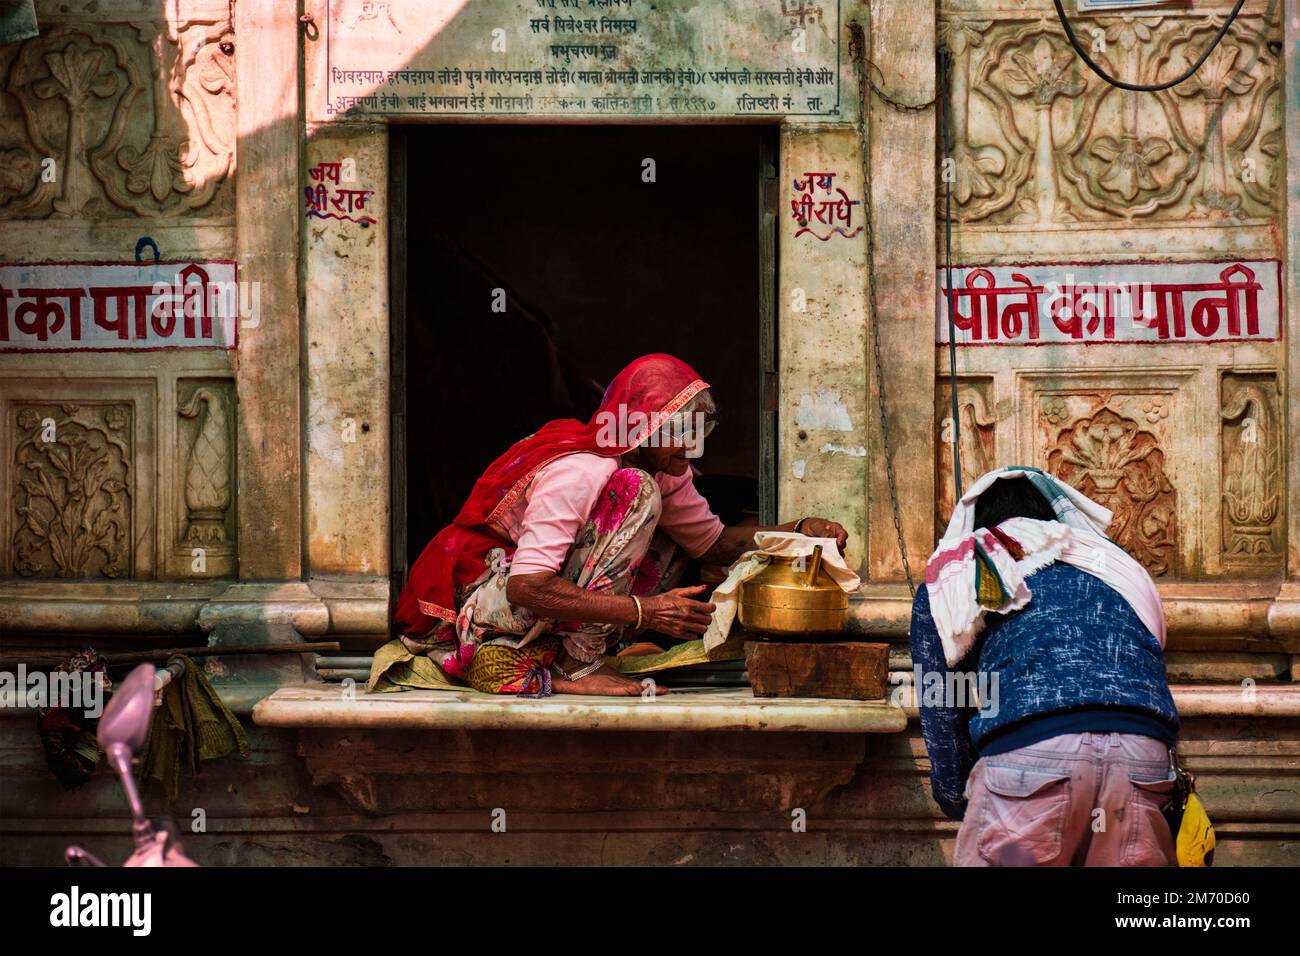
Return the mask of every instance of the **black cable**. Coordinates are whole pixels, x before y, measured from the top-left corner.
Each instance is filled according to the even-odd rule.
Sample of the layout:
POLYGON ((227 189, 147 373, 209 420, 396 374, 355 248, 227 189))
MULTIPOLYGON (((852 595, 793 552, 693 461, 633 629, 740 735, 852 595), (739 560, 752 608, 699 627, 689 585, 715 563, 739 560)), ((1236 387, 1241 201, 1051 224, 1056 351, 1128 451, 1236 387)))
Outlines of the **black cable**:
MULTIPOLYGON (((954 508, 961 501, 963 490, 960 456, 960 422, 956 365, 955 328, 955 293, 953 287, 951 246, 952 242, 951 219, 951 197, 952 181, 945 176, 945 257, 947 314, 949 338, 950 384, 953 421, 953 466, 955 491, 954 508)), ((937 97, 941 103, 940 120, 945 160, 953 161, 950 135, 948 109, 949 77, 951 66, 949 50, 941 49, 941 75, 940 92, 937 97)))
POLYGON ((1094 73, 1111 85, 1125 90, 1141 92, 1156 92, 1168 89, 1185 81, 1195 73, 1222 39, 1242 8, 1245 0, 1237 0, 1232 11, 1212 41, 1188 70, 1178 77, 1160 84, 1139 84, 1122 81, 1110 76, 1096 63, 1090 57, 1080 44, 1071 27, 1062 6, 1061 0, 1053 0, 1056 12, 1069 42, 1077 54, 1094 73))

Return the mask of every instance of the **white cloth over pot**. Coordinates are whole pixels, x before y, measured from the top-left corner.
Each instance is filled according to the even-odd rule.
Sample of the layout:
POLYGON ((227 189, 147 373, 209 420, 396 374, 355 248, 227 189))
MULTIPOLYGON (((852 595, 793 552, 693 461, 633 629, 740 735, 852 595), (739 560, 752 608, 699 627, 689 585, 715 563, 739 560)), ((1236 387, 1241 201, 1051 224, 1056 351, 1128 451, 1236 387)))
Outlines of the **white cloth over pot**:
POLYGON ((860 577, 844 562, 835 538, 813 537, 794 532, 778 531, 760 531, 753 536, 757 548, 742 554, 730 568, 727 577, 713 592, 710 601, 716 605, 710 624, 703 637, 705 650, 712 650, 726 640, 737 614, 741 586, 760 572, 775 557, 787 557, 794 558, 811 556, 819 545, 822 549, 822 566, 839 587, 849 594, 860 587, 860 577))

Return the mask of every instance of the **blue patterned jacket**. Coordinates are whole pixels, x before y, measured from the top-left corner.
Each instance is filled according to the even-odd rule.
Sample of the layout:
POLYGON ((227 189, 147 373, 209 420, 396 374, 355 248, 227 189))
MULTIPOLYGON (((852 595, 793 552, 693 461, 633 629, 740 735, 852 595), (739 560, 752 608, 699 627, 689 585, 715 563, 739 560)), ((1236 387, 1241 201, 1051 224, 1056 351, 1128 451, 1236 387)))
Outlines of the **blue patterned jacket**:
POLYGON ((909 637, 915 676, 921 676, 916 689, 924 739, 931 764, 932 792, 941 809, 953 820, 965 816, 965 782, 978 756, 979 742, 993 733, 1035 717, 1090 707, 1124 707, 1155 716, 1176 733, 1180 724, 1168 685, 1161 646, 1118 592, 1093 575, 1058 560, 1026 578, 1033 597, 1024 608, 1009 615, 987 614, 984 628, 970 654, 951 671, 968 675, 962 686, 980 688, 979 701, 940 691, 953 683, 930 612, 927 588, 921 585, 915 599, 909 637))

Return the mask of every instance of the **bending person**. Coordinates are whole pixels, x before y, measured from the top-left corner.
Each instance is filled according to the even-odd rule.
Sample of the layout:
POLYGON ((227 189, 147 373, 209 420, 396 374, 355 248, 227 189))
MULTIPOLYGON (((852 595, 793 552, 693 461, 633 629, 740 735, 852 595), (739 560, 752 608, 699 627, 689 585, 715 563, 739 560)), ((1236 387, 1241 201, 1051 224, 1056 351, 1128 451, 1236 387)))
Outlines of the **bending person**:
POLYGON ((954 854, 958 866, 1162 866, 1176 863, 1174 838, 1161 810, 1174 789, 1173 754, 1179 722, 1164 666, 1165 620, 1157 588, 1146 570, 1105 535, 1112 512, 1038 468, 1012 467, 989 472, 964 494, 926 570, 926 585, 916 593, 910 631, 918 703, 935 801, 949 818, 961 821, 954 854), (978 687, 978 703, 957 692, 972 682, 978 687))

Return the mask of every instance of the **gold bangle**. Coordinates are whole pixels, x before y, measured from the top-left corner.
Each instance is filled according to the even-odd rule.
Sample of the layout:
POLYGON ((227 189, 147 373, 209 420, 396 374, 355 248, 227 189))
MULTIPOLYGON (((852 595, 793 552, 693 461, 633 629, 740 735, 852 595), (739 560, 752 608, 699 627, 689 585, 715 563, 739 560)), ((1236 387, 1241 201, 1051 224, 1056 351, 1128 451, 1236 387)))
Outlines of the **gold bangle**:
POLYGON ((794 529, 794 533, 802 533, 800 530, 801 525, 812 516, 805 516, 797 520, 794 529))
POLYGON ((629 595, 635 603, 637 611, 637 619, 632 629, 637 630, 641 628, 643 620, 643 609, 638 597, 634 595, 629 595))

